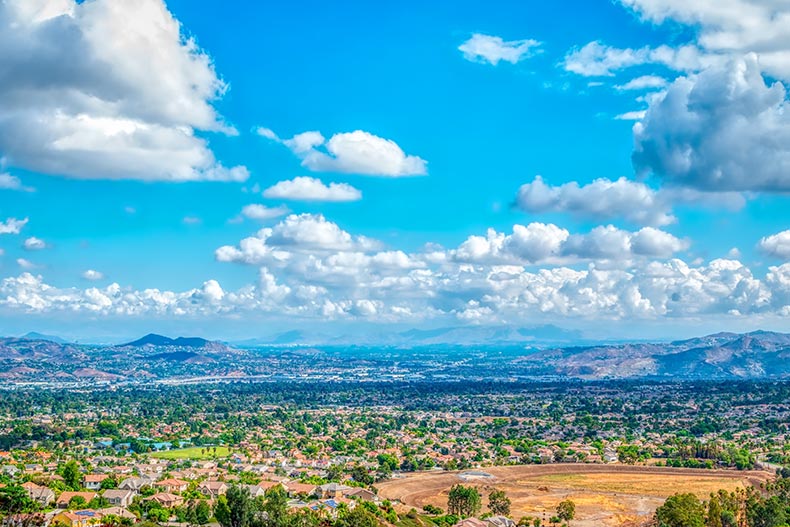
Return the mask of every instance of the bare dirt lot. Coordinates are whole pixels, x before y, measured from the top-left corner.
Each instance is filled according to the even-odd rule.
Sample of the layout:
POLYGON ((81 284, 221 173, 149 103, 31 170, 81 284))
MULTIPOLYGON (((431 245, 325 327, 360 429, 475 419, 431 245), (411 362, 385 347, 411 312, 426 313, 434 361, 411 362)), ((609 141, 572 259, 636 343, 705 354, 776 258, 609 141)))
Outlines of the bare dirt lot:
POLYGON ((678 492, 692 492, 703 498, 720 489, 732 490, 749 485, 756 485, 771 478, 771 473, 760 471, 701 470, 638 466, 572 464, 538 465, 492 467, 474 471, 458 472, 428 472, 411 474, 377 484, 381 496, 393 500, 398 500, 406 506, 420 509, 429 503, 446 509, 448 490, 456 483, 478 487, 486 505, 488 493, 495 489, 504 490, 513 502, 511 516, 518 520, 522 516, 545 517, 548 521, 560 500, 571 499, 576 503, 576 518, 571 524, 579 527, 632 525, 641 523, 649 518, 666 497, 678 492))

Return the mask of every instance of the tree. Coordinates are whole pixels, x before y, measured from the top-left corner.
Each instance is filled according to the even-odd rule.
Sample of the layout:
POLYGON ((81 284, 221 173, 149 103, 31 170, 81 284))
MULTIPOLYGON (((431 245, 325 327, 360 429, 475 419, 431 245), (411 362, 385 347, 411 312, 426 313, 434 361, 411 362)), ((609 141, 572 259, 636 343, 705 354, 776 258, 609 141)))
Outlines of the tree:
POLYGON ((77 495, 71 498, 68 505, 70 509, 82 509, 87 507, 88 503, 82 496, 77 495))
POLYGON ((10 486, 0 488, 0 513, 7 515, 30 512, 36 509, 36 504, 30 498, 26 490, 22 487, 18 485, 8 485, 10 486))
POLYGON ((448 498, 448 513, 457 515, 463 517, 473 516, 479 513, 481 506, 481 497, 478 491, 473 487, 468 487, 458 484, 453 486, 450 490, 448 498))
POLYGON ((111 476, 101 482, 100 487, 102 490, 113 489, 117 489, 119 482, 115 476, 111 476))
POLYGON ((489 502, 488 507, 491 512, 496 515, 509 516, 511 508, 511 501, 507 496, 505 492, 501 490, 494 490, 488 495, 489 502))
POLYGON ((253 504, 248 489, 233 485, 227 491, 225 495, 218 498, 214 513, 217 520, 222 527, 248 527, 253 515, 253 504))
POLYGON ((570 500, 562 500, 558 505, 556 511, 559 518, 563 521, 568 521, 572 520, 575 516, 575 503, 570 500))
POLYGON ((352 510, 348 510, 339 516, 335 524, 335 527, 378 527, 379 523, 375 515, 368 511, 365 507, 357 506, 352 510))
POLYGON ((704 527, 705 523, 705 507, 695 494, 687 493, 685 494, 676 494, 668 498, 663 505, 657 509, 655 515, 656 521, 659 527, 704 527))
POLYGON ((79 490, 81 487, 82 475, 79 466, 75 460, 71 460, 63 466, 60 476, 64 478, 64 482, 69 489, 74 490, 79 490))
POLYGON ((197 525, 203 525, 208 524, 211 518, 211 510, 209 505, 207 501, 203 500, 199 500, 194 506, 194 520, 197 525))
POLYGON ((267 490, 265 494, 262 510, 266 513, 266 518, 262 524, 266 527, 285 527, 288 523, 288 496, 286 491, 280 484, 267 490))

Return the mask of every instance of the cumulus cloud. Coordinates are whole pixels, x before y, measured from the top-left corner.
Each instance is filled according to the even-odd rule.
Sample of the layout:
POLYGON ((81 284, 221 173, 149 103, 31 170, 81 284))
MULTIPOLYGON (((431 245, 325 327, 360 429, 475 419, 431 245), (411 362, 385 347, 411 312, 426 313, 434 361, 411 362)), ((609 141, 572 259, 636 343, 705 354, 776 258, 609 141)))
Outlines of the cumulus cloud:
POLYGON ((7 218, 4 222, 0 222, 0 234, 11 234, 15 235, 20 233, 22 229, 28 222, 28 218, 21 219, 11 218, 7 218))
POLYGON ((0 152, 10 165, 46 173, 84 179, 123 179, 185 181, 205 180, 242 181, 249 177, 244 166, 226 167, 216 160, 205 139, 196 135, 200 131, 235 133, 217 113, 212 103, 226 92, 228 85, 217 76, 209 56, 198 47, 194 39, 184 35, 180 24, 167 9, 162 0, 143 0, 134 2, 55 0, 13 0, 0 4, 0 97, 0 152))
POLYGON ((457 48, 463 53, 464 58, 469 61, 487 63, 497 65, 501 60, 514 64, 533 55, 541 43, 532 39, 505 41, 500 37, 475 33, 457 48))
POLYGON ((759 53, 761 63, 772 76, 790 80, 790 35, 787 30, 790 25, 790 14, 786 0, 728 0, 721 2, 685 2, 681 0, 619 0, 622 4, 637 12, 645 19, 655 23, 662 23, 669 19, 694 27, 699 34, 697 40, 700 46, 708 52, 724 54, 754 52, 759 53))
POLYGON ((522 210, 532 213, 555 212, 567 212, 580 217, 600 219, 608 219, 622 217, 634 223, 660 226, 672 223, 676 220, 671 213, 670 203, 659 195, 658 191, 652 189, 643 183, 632 181, 622 178, 614 181, 602 178, 581 186, 575 181, 556 186, 548 186, 541 177, 537 176, 534 181, 521 186, 516 197, 516 205, 522 210))
POLYGON ((246 218, 261 221, 276 218, 284 215, 288 213, 289 209, 283 206, 273 207, 268 207, 261 204, 250 204, 242 207, 241 215, 246 218))
POLYGON ((673 48, 664 44, 655 48, 645 47, 636 49, 628 48, 621 49, 609 46, 599 41, 593 41, 581 47, 572 49, 565 57, 563 64, 565 70, 586 77, 600 77, 613 76, 618 71, 645 64, 657 64, 665 66, 677 71, 696 71, 708 64, 715 62, 717 58, 702 54, 696 46, 690 45, 673 48))
POLYGON ((6 173, 0 173, 0 190, 14 190, 28 192, 34 192, 35 190, 33 187, 25 186, 19 178, 10 174, 6 173))
POLYGON ((781 232, 762 238, 758 245, 759 249, 765 254, 772 257, 790 261, 790 230, 786 230, 781 232))
POLYGON ((348 184, 331 182, 328 186, 317 178, 305 177, 297 177, 291 180, 281 181, 263 191, 263 196, 269 198, 303 201, 330 202, 346 202, 357 201, 362 198, 362 194, 359 190, 348 184))
POLYGON ((24 240, 23 245, 23 249, 30 251, 34 251, 46 249, 48 247, 47 243, 43 240, 36 237, 32 236, 24 240))
POLYGON ((207 280, 202 286, 182 291, 151 289, 137 290, 114 283, 106 287, 70 288, 55 287, 29 272, 0 280, 0 309, 34 314, 62 312, 91 314, 97 316, 155 317, 234 316, 255 313, 325 319, 365 319, 388 322, 419 321, 448 317, 471 322, 508 322, 540 317, 580 318, 595 321, 701 317, 790 316, 790 264, 773 267, 760 279, 739 261, 726 258, 692 266, 679 259, 651 261, 632 269, 601 268, 593 264, 581 270, 563 266, 527 271, 522 266, 445 264, 429 267, 378 267, 360 268, 346 261, 347 267, 338 266, 339 271, 359 273, 348 280, 331 282, 329 273, 321 274, 319 269, 309 268, 299 273, 274 272, 262 266, 256 281, 235 291, 225 290, 217 280, 207 280))
POLYGON ((633 79, 622 85, 615 86, 615 88, 622 91, 641 90, 663 88, 667 83, 665 78, 654 75, 645 75, 633 79))
POLYGON ((281 139, 268 128, 258 127, 257 134, 285 145, 302 160, 302 166, 312 171, 349 173, 378 176, 397 177, 423 175, 427 174, 427 162, 418 156, 408 155, 395 142, 361 130, 334 134, 328 141, 319 131, 309 131, 298 134, 289 139, 281 139))
POLYGON ((662 96, 653 99, 644 119, 634 125, 635 146, 633 156, 635 168, 642 174, 653 173, 672 183, 710 191, 750 191, 787 192, 790 188, 790 114, 784 86, 779 81, 767 86, 755 54, 729 61, 726 65, 710 68, 695 76, 678 78, 662 96))
POLYGON ((219 261, 253 264, 282 264, 292 258, 292 252, 333 251, 347 251, 367 249, 376 245, 374 241, 362 236, 353 236, 334 223, 327 220, 321 215, 307 214, 292 214, 273 227, 261 229, 255 236, 243 239, 237 247, 231 246, 220 247, 214 254, 219 261))
POLYGON ((610 225, 597 227, 585 234, 573 234, 555 225, 535 222, 526 226, 514 224, 512 234, 506 234, 490 229, 485 236, 471 236, 450 254, 455 261, 490 264, 511 264, 515 265, 571 263, 589 260, 627 262, 636 257, 665 258, 688 248, 689 243, 661 230, 650 227, 646 227, 636 232, 625 231, 610 225))
POLYGON ((87 269, 89 270, 84 271, 81 276, 85 279, 91 281, 96 281, 104 279, 104 274, 98 271, 91 269, 87 269))

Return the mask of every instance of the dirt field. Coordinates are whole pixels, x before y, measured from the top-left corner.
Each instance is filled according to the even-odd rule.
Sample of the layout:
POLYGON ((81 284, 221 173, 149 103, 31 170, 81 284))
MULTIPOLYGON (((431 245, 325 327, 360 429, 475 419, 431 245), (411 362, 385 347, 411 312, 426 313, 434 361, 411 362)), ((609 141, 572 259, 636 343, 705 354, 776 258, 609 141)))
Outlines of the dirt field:
POLYGON ((758 471, 701 470, 619 465, 553 464, 547 465, 492 467, 477 471, 416 473, 377 484, 380 495, 391 500, 398 500, 406 506, 420 509, 427 504, 432 504, 446 509, 448 491, 453 484, 460 483, 477 487, 487 503, 487 494, 494 489, 504 490, 512 501, 512 515, 516 520, 525 515, 551 518, 559 501, 571 498, 576 504, 576 518, 571 524, 579 527, 632 525, 641 523, 649 518, 666 497, 677 492, 693 492, 702 498, 719 489, 733 490, 738 487, 758 484, 772 477, 770 473, 758 471))

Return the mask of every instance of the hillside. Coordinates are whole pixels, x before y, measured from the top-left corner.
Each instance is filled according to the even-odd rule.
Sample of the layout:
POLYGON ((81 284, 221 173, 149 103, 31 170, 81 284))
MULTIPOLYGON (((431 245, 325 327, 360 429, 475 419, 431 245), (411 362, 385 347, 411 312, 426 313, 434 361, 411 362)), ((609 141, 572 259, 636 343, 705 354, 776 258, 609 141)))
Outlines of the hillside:
POLYGON ((517 363, 536 375, 557 375, 591 379, 614 378, 669 378, 680 379, 777 378, 790 377, 790 335, 776 332, 757 331, 745 334, 723 333, 663 344, 640 343, 617 345, 605 345, 546 349, 517 359, 517 363))

